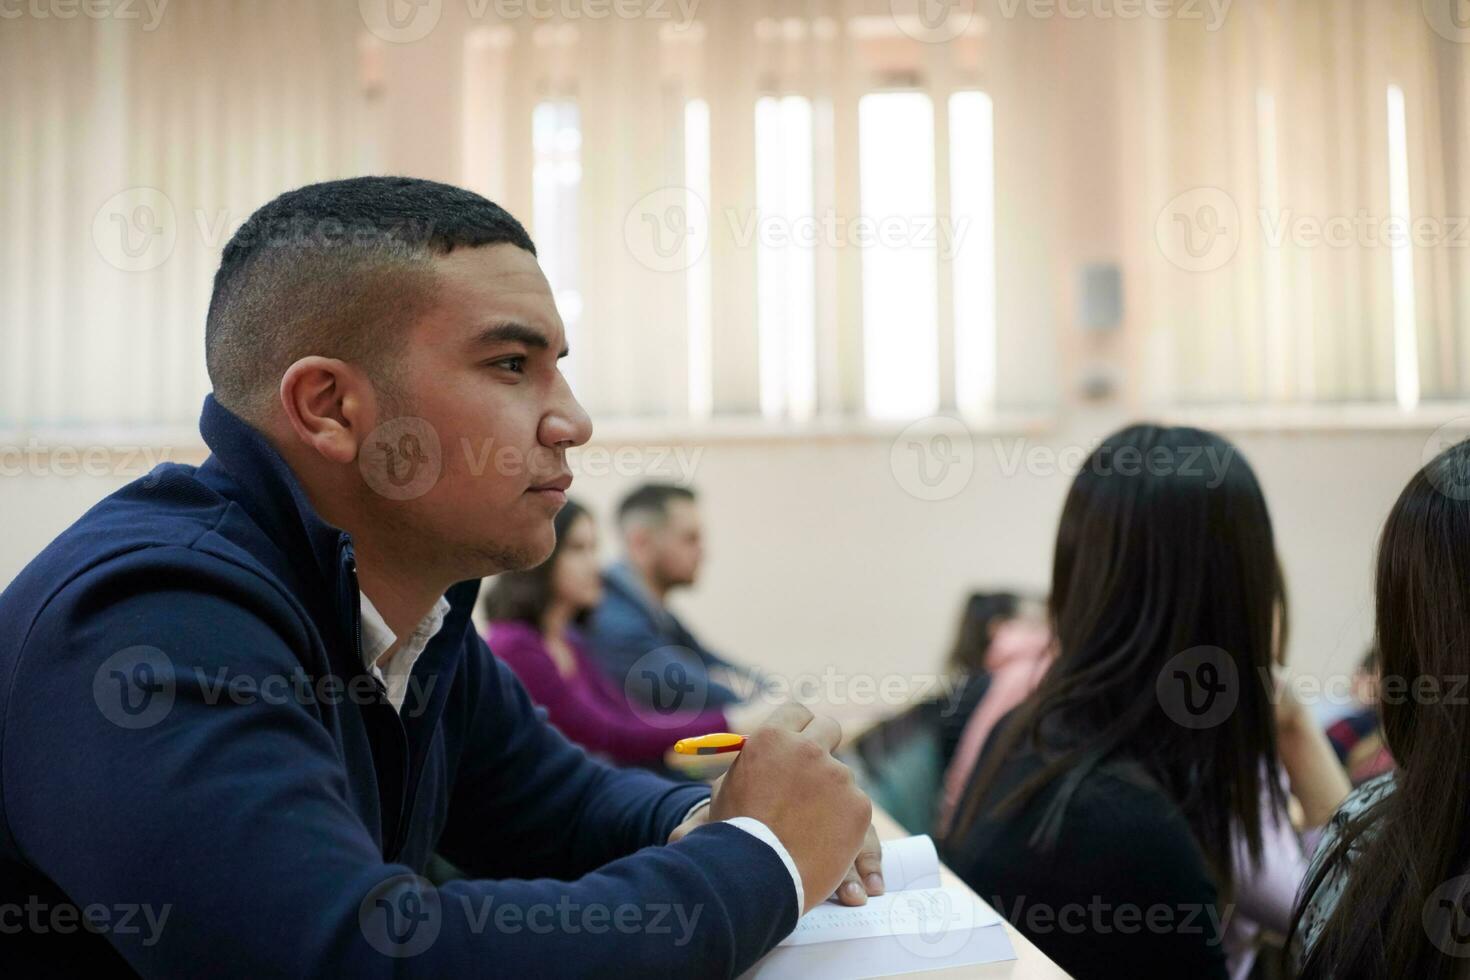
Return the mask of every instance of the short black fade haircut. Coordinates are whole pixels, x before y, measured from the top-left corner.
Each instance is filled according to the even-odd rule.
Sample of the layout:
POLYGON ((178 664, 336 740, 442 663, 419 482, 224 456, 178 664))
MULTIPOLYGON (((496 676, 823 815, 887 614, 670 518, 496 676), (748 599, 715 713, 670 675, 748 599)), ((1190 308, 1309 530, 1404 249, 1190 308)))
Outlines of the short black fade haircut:
POLYGON ((286 367, 311 353, 366 365, 376 384, 392 392, 391 362, 406 336, 408 325, 431 305, 434 279, 428 260, 460 248, 509 243, 535 255, 535 246, 522 225, 502 208, 472 191, 433 181, 406 177, 372 176, 317 183, 286 192, 255 211, 226 244, 215 279, 207 318, 205 347, 208 372, 217 400, 249 421, 258 421, 271 403, 286 367))
POLYGON ((618 507, 617 518, 619 526, 625 525, 630 518, 639 515, 650 515, 661 521, 667 517, 669 503, 674 500, 696 501, 696 495, 692 488, 672 484, 652 482, 638 486, 624 497, 618 507))

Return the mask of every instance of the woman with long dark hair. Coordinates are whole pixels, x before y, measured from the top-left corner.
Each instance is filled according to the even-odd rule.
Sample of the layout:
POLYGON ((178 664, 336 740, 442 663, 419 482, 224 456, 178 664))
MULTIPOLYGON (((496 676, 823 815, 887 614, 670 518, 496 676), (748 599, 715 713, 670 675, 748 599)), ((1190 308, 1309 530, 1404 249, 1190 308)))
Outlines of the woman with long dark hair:
MULTIPOLYGON (((1110 436, 1085 461, 1065 501, 1056 543, 1050 603, 1056 658, 1029 697, 999 723, 987 742, 944 847, 953 868, 1061 966, 1078 977, 1225 977, 1227 919, 1236 899, 1239 869, 1260 869, 1269 843, 1285 839, 1301 871, 1306 862, 1287 822, 1272 674, 1285 635, 1286 601, 1270 517, 1254 472, 1232 443, 1195 428, 1133 425, 1110 436)), ((1290 746, 1303 777, 1297 793, 1310 816, 1323 821, 1347 790, 1324 737, 1290 746)), ((1284 921, 1298 879, 1288 880, 1281 902, 1284 921)), ((1301 707, 1287 700, 1281 714, 1296 718, 1301 707)), ((1310 732, 1314 726, 1292 723, 1291 731, 1310 732)))
POLYGON ((1376 639, 1381 677, 1380 708, 1384 740, 1399 768, 1360 785, 1333 819, 1309 875, 1294 933, 1303 978, 1413 977, 1419 980, 1470 976, 1470 709, 1466 705, 1466 678, 1470 671, 1470 440, 1444 450, 1411 478, 1387 518, 1379 544, 1375 592, 1376 639))
POLYGON ((719 709, 666 714, 632 708, 623 692, 607 679, 585 652, 578 628, 600 601, 601 589, 595 526, 591 513, 570 499, 555 517, 556 544, 550 558, 532 569, 501 574, 495 578, 482 606, 491 623, 486 639, 493 653, 515 671, 533 701, 547 709, 549 721, 571 740, 600 755, 622 764, 657 764, 678 738, 728 730, 751 719, 732 721, 719 709))

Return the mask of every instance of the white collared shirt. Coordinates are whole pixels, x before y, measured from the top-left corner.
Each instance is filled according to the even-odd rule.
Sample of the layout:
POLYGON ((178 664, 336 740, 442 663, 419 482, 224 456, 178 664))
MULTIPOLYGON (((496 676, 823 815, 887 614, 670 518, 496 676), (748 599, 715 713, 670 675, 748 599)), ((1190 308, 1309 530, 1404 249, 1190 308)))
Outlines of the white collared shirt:
POLYGON ((386 668, 380 667, 378 661, 399 640, 365 594, 360 591, 361 647, 360 653, 370 674, 384 686, 388 700, 397 712, 401 713, 408 691, 412 668, 432 638, 442 627, 444 618, 450 607, 448 601, 441 596, 431 611, 387 662, 386 668))
MULTIPOLYGON (((407 696, 412 668, 430 641, 440 630, 450 606, 446 599, 441 596, 431 611, 416 627, 403 646, 390 657, 384 669, 377 662, 399 640, 366 595, 360 591, 361 646, 360 653, 370 674, 384 686, 388 700, 400 714, 407 696)), ((799 872, 788 851, 766 824, 752 817, 738 816, 724 821, 756 837, 774 850, 790 874, 795 890, 799 917, 804 907, 804 891, 799 872)), ((686 811, 685 820, 710 802, 706 797, 686 811)))

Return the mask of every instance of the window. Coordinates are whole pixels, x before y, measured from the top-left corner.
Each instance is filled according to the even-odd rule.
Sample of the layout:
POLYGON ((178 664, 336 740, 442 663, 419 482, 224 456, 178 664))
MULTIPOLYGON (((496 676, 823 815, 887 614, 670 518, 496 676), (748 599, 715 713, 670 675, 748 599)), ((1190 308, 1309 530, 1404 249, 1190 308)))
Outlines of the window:
POLYGON ((910 419, 931 414, 939 408, 937 329, 937 257, 933 239, 935 205, 933 108, 929 96, 918 92, 883 92, 864 95, 859 102, 860 217, 851 230, 853 241, 862 244, 862 299, 865 400, 869 416, 881 419, 910 419))
MULTIPOLYGON (((579 197, 581 185, 580 145, 581 141, 579 108, 573 101, 547 101, 536 105, 532 112, 533 178, 532 222, 539 260, 566 328, 568 344, 575 355, 577 330, 582 310, 579 268, 579 197)), ((563 370, 571 380, 573 356, 563 363, 563 370)))
POLYGON ((953 287, 955 334, 955 381, 957 409, 973 417, 992 411, 995 404, 996 322, 996 285, 993 104, 988 94, 977 91, 956 92, 949 98, 949 130, 953 287))
MULTIPOLYGON (((688 333, 688 414, 695 419, 708 419, 713 413, 712 315, 711 310, 712 282, 709 248, 705 248, 686 273, 685 296, 688 333)), ((700 98, 686 101, 684 116, 684 183, 690 200, 686 200, 685 211, 690 215, 705 213, 710 196, 710 124, 708 103, 700 98)))
POLYGON ((810 418, 815 411, 815 255, 817 222, 814 212, 812 105, 807 97, 760 97, 755 111, 756 202, 754 233, 757 249, 757 317, 761 414, 767 418, 810 418))
POLYGON ((1392 320, 1394 360, 1394 389, 1398 405, 1405 410, 1417 407, 1420 397, 1413 238, 1409 233, 1412 215, 1409 185, 1408 148, 1404 92, 1398 85, 1389 85, 1387 92, 1387 124, 1390 222, 1403 230, 1390 241, 1393 302, 1392 320))

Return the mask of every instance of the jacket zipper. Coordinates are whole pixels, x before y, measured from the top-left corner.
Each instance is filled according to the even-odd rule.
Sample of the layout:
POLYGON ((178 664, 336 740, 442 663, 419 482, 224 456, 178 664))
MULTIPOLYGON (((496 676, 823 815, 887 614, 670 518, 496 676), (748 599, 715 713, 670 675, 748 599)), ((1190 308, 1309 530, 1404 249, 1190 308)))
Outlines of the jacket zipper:
MULTIPOLYGON (((394 837, 389 849, 385 851, 385 858, 393 860, 403 848, 407 835, 407 825, 409 818, 409 786, 411 778, 410 747, 406 730, 397 711, 393 710, 394 719, 400 738, 403 756, 403 770, 401 775, 399 811, 394 837)), ((346 565, 353 598, 360 594, 355 557, 344 540, 343 547, 346 554, 346 565)), ((361 618, 360 609, 353 616, 354 654, 360 662, 362 655, 361 618)), ((381 698, 391 710, 391 703, 387 703, 387 689, 383 682, 370 673, 381 698)))

